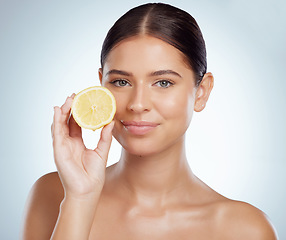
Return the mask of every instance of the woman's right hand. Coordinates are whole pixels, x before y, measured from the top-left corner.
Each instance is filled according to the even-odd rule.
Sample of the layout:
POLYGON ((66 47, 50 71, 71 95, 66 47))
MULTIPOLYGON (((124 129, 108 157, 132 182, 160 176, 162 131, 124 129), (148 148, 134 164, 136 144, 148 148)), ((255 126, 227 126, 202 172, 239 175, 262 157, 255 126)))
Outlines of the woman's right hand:
POLYGON ((82 199, 91 197, 95 195, 99 195, 102 189, 105 179, 105 173, 107 160, 112 138, 112 130, 114 125, 113 121, 102 129, 101 136, 97 146, 94 150, 86 148, 83 141, 81 129, 75 121, 72 115, 70 114, 72 102, 75 95, 74 93, 72 96, 67 98, 64 104, 60 107, 54 107, 54 118, 52 126, 53 147, 55 163, 65 191, 65 197, 70 197, 78 199, 82 199))

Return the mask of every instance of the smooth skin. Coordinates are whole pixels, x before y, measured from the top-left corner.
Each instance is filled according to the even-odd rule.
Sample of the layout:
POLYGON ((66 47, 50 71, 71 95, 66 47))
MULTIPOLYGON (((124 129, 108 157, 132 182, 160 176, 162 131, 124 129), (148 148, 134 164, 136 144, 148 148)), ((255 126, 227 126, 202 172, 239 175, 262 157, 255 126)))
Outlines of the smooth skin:
POLYGON ((267 217, 263 212, 247 203, 231 200, 217 193, 196 177, 189 167, 185 151, 185 135, 194 111, 201 112, 205 107, 212 89, 214 80, 212 73, 206 73, 200 85, 196 88, 194 74, 186 63, 181 53, 172 46, 156 38, 142 35, 123 40, 111 50, 103 67, 99 72, 101 84, 109 89, 115 96, 117 103, 117 111, 113 122, 103 128, 97 148, 93 150, 86 148, 83 143, 81 129, 69 115, 73 97, 68 97, 62 107, 55 107, 54 120, 52 127, 54 157, 58 172, 48 174, 39 179, 33 186, 27 204, 22 239, 32 240, 36 239, 71 240, 75 239, 140 240, 152 239, 233 240, 243 239, 260 240, 273 240, 278 239, 274 229, 267 217), (119 162, 106 168, 106 162, 113 135, 123 147, 119 162), (144 132, 135 127, 127 127, 126 122, 151 122, 153 127, 144 132))

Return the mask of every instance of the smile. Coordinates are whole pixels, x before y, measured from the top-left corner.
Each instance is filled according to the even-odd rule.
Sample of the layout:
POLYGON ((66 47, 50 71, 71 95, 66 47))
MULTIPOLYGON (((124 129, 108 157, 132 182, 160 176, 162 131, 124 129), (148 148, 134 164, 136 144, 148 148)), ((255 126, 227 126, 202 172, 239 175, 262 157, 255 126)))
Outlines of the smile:
POLYGON ((153 130, 159 125, 158 123, 143 121, 121 121, 121 122, 123 125, 125 130, 126 130, 130 133, 134 135, 144 135, 153 130))

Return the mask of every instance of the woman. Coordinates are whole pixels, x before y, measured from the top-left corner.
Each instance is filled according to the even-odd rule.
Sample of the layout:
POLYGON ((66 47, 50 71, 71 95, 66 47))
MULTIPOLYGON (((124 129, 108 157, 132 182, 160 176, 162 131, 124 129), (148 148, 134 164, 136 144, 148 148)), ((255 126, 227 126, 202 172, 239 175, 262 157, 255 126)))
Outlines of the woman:
POLYGON ((213 87, 213 75, 206 71, 206 53, 204 41, 200 30, 196 22, 188 13, 166 4, 146 4, 130 10, 117 21, 108 33, 103 45, 99 72, 100 82, 114 94, 117 102, 117 111, 113 122, 103 128, 97 148, 93 150, 85 148, 82 140, 81 129, 70 115, 70 109, 74 94, 61 106, 54 109, 54 121, 52 127, 54 157, 58 172, 48 174, 39 179, 34 185, 29 198, 23 234, 23 239, 69 239, 197 239, 253 239, 266 240, 277 239, 275 231, 266 217, 261 211, 246 203, 230 200, 214 191, 196 177, 189 167, 185 152, 185 134, 192 118, 193 111, 199 112, 203 110, 213 87), (113 135, 123 147, 119 162, 107 168, 106 163, 111 141, 113 135))

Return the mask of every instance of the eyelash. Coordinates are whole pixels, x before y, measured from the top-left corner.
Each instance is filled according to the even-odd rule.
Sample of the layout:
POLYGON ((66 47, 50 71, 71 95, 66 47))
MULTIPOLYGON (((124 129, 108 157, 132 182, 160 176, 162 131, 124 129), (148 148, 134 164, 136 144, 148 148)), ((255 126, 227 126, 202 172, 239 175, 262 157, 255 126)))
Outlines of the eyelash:
POLYGON ((119 85, 120 81, 121 83, 124 82, 127 84, 131 85, 127 80, 123 79, 117 79, 110 82, 110 83, 115 86, 118 87, 123 87, 127 85, 121 86, 119 85))
POLYGON ((159 87, 166 88, 168 88, 174 85, 174 83, 168 80, 160 80, 156 82, 155 85, 159 84, 159 87), (160 86, 160 82, 161 84, 163 82, 165 82, 169 85, 167 86, 160 86))
MULTIPOLYGON (((110 82, 110 83, 115 86, 118 87, 123 87, 127 86, 128 85, 126 84, 131 85, 127 80, 123 79, 117 79, 110 82), (123 82, 127 85, 122 86, 122 85, 119 84, 123 82)), ((174 83, 168 80, 161 80, 157 81, 154 85, 155 85, 159 86, 157 87, 168 88, 174 85, 174 83), (160 82, 161 83, 163 82, 165 82, 169 85, 167 86, 161 86, 160 82)))

